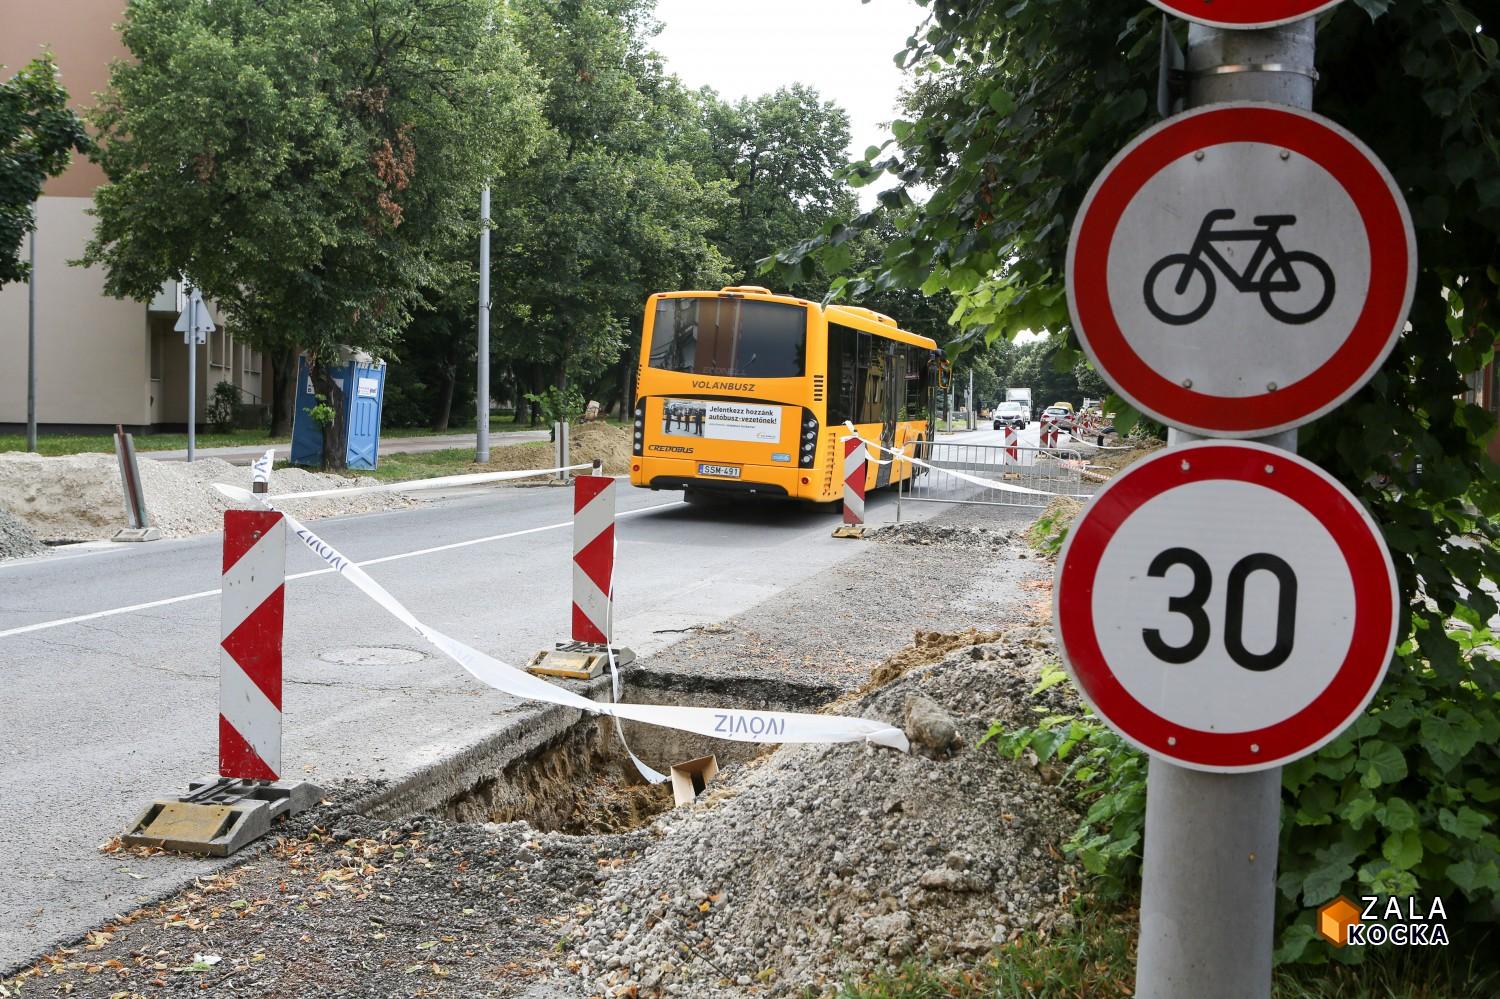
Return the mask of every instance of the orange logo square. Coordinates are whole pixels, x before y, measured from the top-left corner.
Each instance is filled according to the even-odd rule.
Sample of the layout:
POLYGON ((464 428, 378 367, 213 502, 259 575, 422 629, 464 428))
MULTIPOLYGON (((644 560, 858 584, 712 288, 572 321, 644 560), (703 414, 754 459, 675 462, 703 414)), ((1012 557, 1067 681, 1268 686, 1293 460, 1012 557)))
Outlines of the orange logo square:
POLYGON ((1361 910, 1346 898, 1341 895, 1318 909, 1316 928, 1318 933, 1329 942, 1341 947, 1346 945, 1349 927, 1358 924, 1361 910))

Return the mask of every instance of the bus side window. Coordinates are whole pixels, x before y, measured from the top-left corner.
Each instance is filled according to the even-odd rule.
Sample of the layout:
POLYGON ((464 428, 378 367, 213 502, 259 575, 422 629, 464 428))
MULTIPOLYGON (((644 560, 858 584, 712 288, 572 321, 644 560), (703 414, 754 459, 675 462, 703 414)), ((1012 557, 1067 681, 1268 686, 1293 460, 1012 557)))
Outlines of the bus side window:
POLYGON ((828 424, 837 425, 854 419, 857 407, 858 382, 857 367, 857 331, 829 322, 828 327, 828 424))
POLYGON ((864 424, 885 422, 884 405, 889 390, 887 342, 864 332, 859 332, 860 360, 859 372, 860 394, 857 410, 859 415, 856 422, 864 424))
POLYGON ((905 415, 908 420, 925 420, 928 416, 927 410, 928 388, 930 379, 927 352, 915 347, 902 348, 906 354, 905 389, 905 415))

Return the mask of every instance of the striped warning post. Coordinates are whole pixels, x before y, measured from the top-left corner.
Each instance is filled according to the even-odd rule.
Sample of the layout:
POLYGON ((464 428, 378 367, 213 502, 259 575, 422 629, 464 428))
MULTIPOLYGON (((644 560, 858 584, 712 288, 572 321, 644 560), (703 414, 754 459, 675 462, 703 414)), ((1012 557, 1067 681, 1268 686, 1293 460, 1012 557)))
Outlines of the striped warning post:
POLYGON ((574 641, 604 645, 608 644, 615 535, 615 480, 607 476, 584 475, 575 478, 574 503, 572 637, 574 641))
POLYGON ((1019 458, 1017 447, 1018 441, 1018 434, 1015 427, 1007 425, 1003 430, 1003 442, 1002 463, 1018 464, 1019 458))
POLYGON ((282 660, 285 565, 285 523, 280 512, 229 510, 225 511, 221 604, 219 739, 219 768, 221 776, 242 779, 277 780, 281 767, 282 704, 282 660))
POLYGON ((844 525, 857 526, 864 524, 867 465, 867 454, 865 444, 856 437, 847 437, 845 441, 843 519, 844 525))

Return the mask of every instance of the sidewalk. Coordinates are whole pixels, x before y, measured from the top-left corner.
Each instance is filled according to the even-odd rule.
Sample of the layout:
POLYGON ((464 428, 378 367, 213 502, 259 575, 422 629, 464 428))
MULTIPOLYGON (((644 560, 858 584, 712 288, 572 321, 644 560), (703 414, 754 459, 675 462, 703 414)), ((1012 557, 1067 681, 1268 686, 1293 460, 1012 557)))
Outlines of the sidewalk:
MULTIPOLYGON (((460 434, 382 438, 379 448, 381 453, 423 453, 456 448, 473 448, 477 445, 475 432, 460 434)), ((195 448, 195 458, 215 457, 237 465, 248 465, 270 447, 276 448, 278 459, 285 460, 289 451, 289 443, 280 443, 273 445, 195 448)), ((548 440, 548 430, 524 430, 526 431, 490 432, 491 447, 548 440)), ((156 451, 139 450, 137 454, 157 460, 184 461, 188 458, 185 449, 156 451)))

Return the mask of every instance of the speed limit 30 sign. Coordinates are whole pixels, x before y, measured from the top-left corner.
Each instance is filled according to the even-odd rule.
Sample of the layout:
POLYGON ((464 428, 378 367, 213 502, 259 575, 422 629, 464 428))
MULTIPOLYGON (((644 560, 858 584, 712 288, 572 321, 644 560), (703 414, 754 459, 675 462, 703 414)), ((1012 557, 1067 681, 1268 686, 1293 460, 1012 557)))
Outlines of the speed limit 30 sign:
POLYGON ((1066 282, 1070 314, 1084 350, 1105 379, 1131 404, 1162 422, 1208 436, 1257 437, 1289 429, 1323 415, 1357 391, 1385 359, 1403 329, 1415 285, 1415 238, 1407 207, 1389 172, 1355 136, 1311 112, 1270 104, 1231 101, 1176 116, 1144 132, 1116 155, 1093 183, 1076 217, 1068 251, 1066 282))
POLYGON ((1116 476, 1084 509, 1059 556, 1054 613, 1068 671, 1087 702, 1124 738, 1152 754, 1193 769, 1229 772, 1271 768, 1316 750, 1354 720, 1378 688, 1394 650, 1398 622, 1396 578, 1389 554, 1373 521, 1348 490, 1321 469, 1293 454, 1256 443, 1204 441, 1163 450, 1116 476))

